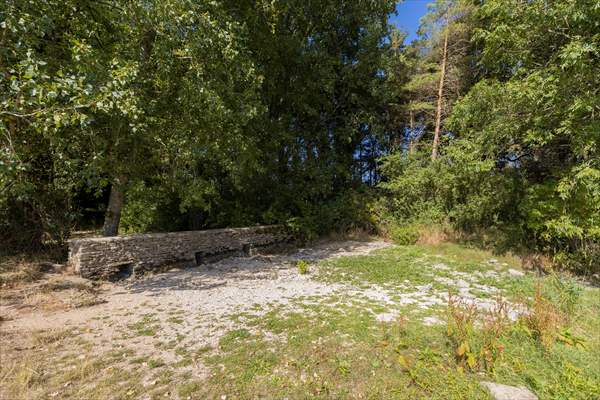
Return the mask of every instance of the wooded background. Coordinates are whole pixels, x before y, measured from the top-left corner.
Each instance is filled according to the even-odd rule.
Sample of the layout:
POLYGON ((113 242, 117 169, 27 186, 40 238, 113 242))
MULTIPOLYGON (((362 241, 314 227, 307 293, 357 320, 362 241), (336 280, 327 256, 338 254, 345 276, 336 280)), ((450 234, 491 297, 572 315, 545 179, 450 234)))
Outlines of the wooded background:
POLYGON ((499 248, 545 253, 558 265, 580 272, 598 272, 600 255, 600 2, 596 0, 439 0, 431 4, 429 13, 422 19, 419 39, 407 45, 403 34, 387 22, 397 2, 388 0, 218 0, 2 0, 0 13, 0 235, 3 253, 30 251, 64 243, 73 230, 103 228, 104 234, 213 228, 268 223, 285 223, 305 238, 356 228, 409 234, 416 225, 433 224, 476 237, 499 248))

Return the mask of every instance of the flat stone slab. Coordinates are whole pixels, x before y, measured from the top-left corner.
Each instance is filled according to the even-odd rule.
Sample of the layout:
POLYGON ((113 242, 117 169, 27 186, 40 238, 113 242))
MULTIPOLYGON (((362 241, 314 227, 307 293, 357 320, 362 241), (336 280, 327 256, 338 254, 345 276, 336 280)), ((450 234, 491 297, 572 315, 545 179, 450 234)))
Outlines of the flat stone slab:
POLYGON ((500 384, 492 382, 481 382, 481 385, 488 389, 491 395, 494 400, 538 400, 538 397, 528 389, 522 386, 521 387, 517 387, 500 384))

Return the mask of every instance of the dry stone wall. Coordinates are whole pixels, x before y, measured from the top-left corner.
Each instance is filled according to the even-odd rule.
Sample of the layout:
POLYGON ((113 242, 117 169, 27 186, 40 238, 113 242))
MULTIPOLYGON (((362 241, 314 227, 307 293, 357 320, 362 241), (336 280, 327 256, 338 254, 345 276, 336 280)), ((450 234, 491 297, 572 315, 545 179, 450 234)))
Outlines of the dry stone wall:
POLYGON ((73 239, 69 241, 69 263, 82 277, 92 279, 117 279, 142 271, 156 269, 162 266, 175 264, 196 265, 210 262, 226 257, 253 253, 254 249, 292 242, 292 236, 281 226, 258 226, 253 227, 147 234, 138 234, 125 236, 73 239))

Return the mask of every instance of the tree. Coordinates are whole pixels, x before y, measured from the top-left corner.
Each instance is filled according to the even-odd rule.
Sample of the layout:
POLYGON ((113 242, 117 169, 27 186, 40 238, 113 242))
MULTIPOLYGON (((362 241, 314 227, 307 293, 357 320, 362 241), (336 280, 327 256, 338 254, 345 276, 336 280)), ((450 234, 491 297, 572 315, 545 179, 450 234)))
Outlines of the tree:
MULTIPOLYGON (((385 183, 381 185, 389 195, 387 203, 395 218, 401 221, 425 221, 448 224, 462 233, 472 234, 490 233, 494 244, 501 250, 510 249, 519 252, 542 252, 552 257, 556 265, 581 273, 597 273, 600 254, 598 223, 600 219, 600 155, 598 147, 600 132, 598 113, 600 79, 597 73, 600 62, 600 36, 597 32, 600 10, 592 0, 551 2, 541 0, 528 2, 491 0, 472 10, 468 19, 470 26, 462 32, 472 32, 470 43, 462 60, 472 67, 456 69, 459 79, 452 79, 453 62, 449 62, 443 91, 453 93, 455 100, 449 117, 442 123, 452 134, 435 162, 425 162, 421 154, 410 159, 395 153, 384 160, 385 183)), ((448 57, 453 57, 452 40, 449 34, 448 57)))
POLYGON ((41 0, 34 2, 7 0, 1 18, 0 110, 2 143, 0 208, 3 237, 17 237, 27 227, 31 235, 24 235, 20 244, 64 241, 73 225, 83 222, 81 197, 87 197, 86 207, 105 210, 104 233, 109 236, 124 231, 190 229, 300 219, 315 232, 343 225, 338 217, 318 217, 322 204, 342 203, 342 192, 361 188, 365 174, 377 179, 377 157, 389 139, 385 127, 385 58, 387 53, 388 15, 395 8, 392 0, 335 2, 209 1, 186 0, 144 1, 41 0))
POLYGON ((600 36, 597 32, 600 9, 594 1, 545 2, 540 0, 523 3, 515 1, 488 1, 482 7, 478 16, 484 22, 476 35, 481 50, 480 61, 485 76, 457 106, 452 117, 452 126, 480 149, 481 156, 495 161, 497 167, 489 172, 513 171, 520 177, 523 190, 521 199, 514 205, 520 210, 522 227, 538 249, 553 254, 557 263, 581 271, 594 272, 599 251, 598 223, 600 216, 600 175, 599 154, 600 125, 598 118, 600 99, 600 79, 597 73, 600 63, 600 36))
MULTIPOLYGON (((2 41, 7 44, 2 51, 2 129, 5 140, 2 184, 11 186, 11 192, 3 191, 3 209, 9 216, 11 207, 26 207, 41 216, 45 195, 54 187, 66 202, 81 188, 100 190, 107 185, 111 186, 104 234, 116 234, 127 188, 153 176, 165 168, 165 154, 191 155, 193 145, 208 146, 217 129, 225 129, 213 145, 239 137, 239 127, 258 110, 253 99, 258 83, 251 63, 236 39, 244 29, 228 18, 218 6, 182 0, 166 2, 57 2, 50 0, 37 2, 8 2, 2 25, 2 41), (43 181, 34 184, 40 175, 45 177, 43 181), (51 174, 39 173, 50 168, 51 174), (181 152, 182 145, 188 152, 181 152)), ((66 214, 74 211, 67 206, 66 214)))
POLYGON ((423 46, 424 55, 419 62, 419 72, 415 74, 409 86, 416 95, 411 108, 418 112, 426 113, 435 108, 433 123, 433 134, 431 156, 432 161, 437 158, 441 132, 444 118, 450 113, 452 105, 465 89, 469 86, 472 73, 471 67, 466 61, 469 55, 470 45, 470 39, 474 25, 472 20, 472 14, 475 7, 473 2, 469 0, 439 0, 429 5, 429 12, 422 18, 419 32, 424 39, 423 43, 416 42, 417 47, 423 46), (436 84, 434 89, 432 82, 435 78, 436 84))

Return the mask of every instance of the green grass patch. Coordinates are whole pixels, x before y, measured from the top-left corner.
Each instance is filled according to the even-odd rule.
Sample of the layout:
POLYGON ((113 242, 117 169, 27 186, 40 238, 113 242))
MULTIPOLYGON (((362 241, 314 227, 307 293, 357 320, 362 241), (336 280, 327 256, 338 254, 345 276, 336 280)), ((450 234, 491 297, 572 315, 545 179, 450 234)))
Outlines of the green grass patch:
MULTIPOLYGON (((569 291, 578 292, 579 299, 576 307, 571 307, 567 337, 579 338, 570 344, 560 340, 562 333, 556 332, 557 340, 547 348, 524 321, 510 324, 493 342, 494 350, 500 349, 491 363, 483 363, 480 354, 472 369, 457 354, 456 344, 449 337, 446 325, 424 326, 421 319, 433 315, 442 320, 446 318, 445 307, 437 306, 429 310, 402 309, 397 322, 376 322, 374 314, 385 311, 385 307, 366 300, 337 296, 297 299, 292 303, 298 308, 292 312, 280 305, 260 316, 245 316, 244 323, 257 334, 244 329, 233 330, 222 338, 219 352, 206 358, 214 374, 196 394, 209 398, 225 394, 229 398, 283 397, 300 398, 490 399, 478 382, 485 380, 530 388, 542 399, 588 399, 600 396, 600 337, 600 289, 567 286, 579 284, 561 278, 567 287, 557 288, 549 277, 542 282, 547 298, 561 310, 561 302, 569 303, 569 291), (575 345, 578 339, 583 345, 575 345)), ((413 286, 431 283, 432 277, 457 272, 474 273, 518 267, 513 257, 502 258, 487 252, 455 245, 436 246, 408 246, 386 249, 369 256, 342 258, 318 264, 318 277, 326 281, 377 284, 390 287, 408 282, 413 286), (430 268, 438 262, 448 266, 448 270, 430 268), (497 263, 487 263, 493 257, 497 263)), ((539 278, 531 274, 515 277, 505 275, 481 278, 480 283, 498 287, 506 297, 530 303, 534 297, 539 278)), ((473 343, 486 343, 486 332, 476 323, 470 336, 473 343)), ((473 290, 482 297, 491 297, 486 292, 473 290)))
POLYGON ((138 336, 155 336, 160 327, 156 318, 149 314, 143 316, 140 320, 134 323, 128 325, 128 327, 132 332, 138 336))

